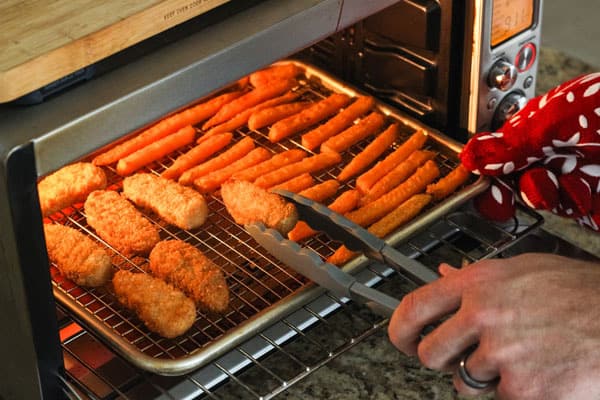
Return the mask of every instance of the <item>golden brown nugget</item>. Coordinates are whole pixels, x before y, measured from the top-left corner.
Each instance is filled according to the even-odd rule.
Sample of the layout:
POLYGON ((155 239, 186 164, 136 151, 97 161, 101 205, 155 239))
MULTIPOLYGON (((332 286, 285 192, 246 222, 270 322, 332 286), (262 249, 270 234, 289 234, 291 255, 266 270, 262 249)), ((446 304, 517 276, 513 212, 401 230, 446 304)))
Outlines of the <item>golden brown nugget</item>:
POLYGON ((209 210, 205 198, 195 190, 168 179, 147 173, 140 173, 123 179, 123 193, 127 198, 140 207, 152 210, 168 223, 186 230, 197 228, 207 220, 209 210))
POLYGON ((298 214, 296 209, 293 204, 287 202, 280 196, 270 192, 250 182, 244 181, 233 180, 224 183, 221 188, 221 195, 224 203, 229 213, 238 224, 247 224, 257 222, 262 222, 267 226, 275 229, 285 235, 293 228, 298 220, 298 214))
POLYGON ((183 334, 193 325, 196 317, 196 308, 194 302, 181 291, 158 278, 142 273, 135 273, 128 271, 121 270, 116 272, 112 280, 114 291, 119 302, 129 309, 133 310, 149 329, 166 338, 174 338, 183 334))
POLYGON ((105 173, 101 168, 89 163, 80 162, 68 165, 41 180, 38 184, 38 188, 39 198, 42 214, 45 217, 63 209, 75 203, 84 201, 91 192, 95 190, 104 189, 107 185, 107 179, 105 173))
POLYGON ((229 303, 229 290, 224 276, 221 270, 197 248, 185 242, 178 240, 169 240, 159 242, 152 251, 149 257, 151 274, 171 284, 182 291, 195 302, 198 308, 207 311, 220 313, 225 311, 229 303))
POLYGON ((81 286, 97 287, 105 284, 112 278, 112 265, 110 257, 104 248, 83 233, 73 228, 57 224, 44 224, 44 230, 47 250, 50 261, 56 264, 62 275, 81 286))
POLYGON ((102 239, 127 256, 135 254, 148 254, 160 239, 157 228, 140 213, 127 199, 115 191, 105 190, 91 192, 84 205, 87 221, 102 239))

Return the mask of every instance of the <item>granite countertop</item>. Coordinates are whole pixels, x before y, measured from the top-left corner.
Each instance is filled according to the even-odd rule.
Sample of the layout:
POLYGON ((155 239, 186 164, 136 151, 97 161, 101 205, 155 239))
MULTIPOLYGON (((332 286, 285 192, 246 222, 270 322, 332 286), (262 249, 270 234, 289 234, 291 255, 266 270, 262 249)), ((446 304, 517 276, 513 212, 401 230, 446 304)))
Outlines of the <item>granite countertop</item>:
MULTIPOLYGON (((406 357, 395 349, 388 341, 385 327, 325 365, 277 397, 283 399, 372 399, 376 400, 399 399, 454 399, 459 398, 453 388, 450 375, 429 370, 421 366, 416 358, 406 357)), ((544 93, 557 84, 584 73, 593 72, 592 67, 551 49, 542 49, 540 53, 540 62, 537 85, 538 93, 544 93)), ((566 240, 578 245, 593 254, 600 255, 600 236, 580 227, 573 222, 547 215, 544 229, 566 240)))

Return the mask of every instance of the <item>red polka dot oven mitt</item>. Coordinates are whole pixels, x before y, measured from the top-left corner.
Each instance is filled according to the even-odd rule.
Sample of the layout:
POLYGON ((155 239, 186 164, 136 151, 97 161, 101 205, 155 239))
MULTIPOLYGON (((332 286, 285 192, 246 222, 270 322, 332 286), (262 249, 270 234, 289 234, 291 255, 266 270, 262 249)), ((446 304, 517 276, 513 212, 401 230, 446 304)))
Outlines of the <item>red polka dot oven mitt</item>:
POLYGON ((565 217, 576 219, 577 223, 600 232, 600 73, 592 73, 569 81, 553 89, 546 94, 530 100, 526 106, 505 123, 497 132, 487 132, 476 134, 468 141, 460 155, 463 165, 474 173, 496 177, 487 191, 474 200, 475 206, 484 217, 492 220, 501 221, 511 218, 515 212, 515 190, 521 200, 531 208, 546 210, 565 217))

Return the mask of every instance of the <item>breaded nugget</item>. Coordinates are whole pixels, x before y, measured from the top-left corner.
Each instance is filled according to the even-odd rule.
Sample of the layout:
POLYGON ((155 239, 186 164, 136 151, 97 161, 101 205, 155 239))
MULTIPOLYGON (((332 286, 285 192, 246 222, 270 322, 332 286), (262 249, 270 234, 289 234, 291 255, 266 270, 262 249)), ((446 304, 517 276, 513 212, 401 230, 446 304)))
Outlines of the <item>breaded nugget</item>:
POLYGON ((105 173, 101 168, 89 163, 80 162, 74 164, 68 165, 41 180, 38 184, 38 191, 41 210, 44 217, 48 216, 77 202, 83 202, 92 191, 106 188, 107 184, 107 179, 105 173))
POLYGON ((149 256, 150 270, 153 274, 178 288, 195 301, 197 306, 201 309, 213 312, 224 312, 229 304, 229 290, 225 279, 220 269, 197 248, 185 242, 178 240, 160 241, 154 248, 149 256))
POLYGON ((184 186, 171 180, 147 173, 140 173, 123 179, 123 194, 134 203, 140 207, 150 209, 156 213, 165 221, 182 229, 188 230, 199 227, 205 222, 208 215, 208 206, 203 196, 192 188, 184 186))
POLYGON ((174 287, 159 279, 147 274, 120 270, 115 273, 112 282, 118 301, 128 308, 133 310, 150 330, 166 338, 174 338, 183 334, 193 325, 196 317, 196 309, 193 301, 182 292, 174 287))
POLYGON ((285 201, 281 196, 277 195, 246 181, 236 180, 230 180, 222 185, 221 190, 221 195, 224 203, 228 211, 236 222, 240 224, 246 224, 256 222, 263 222, 266 226, 276 229, 285 236, 295 225, 298 220, 298 214, 296 209, 293 204, 285 201))
POLYGON ((135 254, 148 254, 160 239, 158 229, 139 212, 128 200, 115 191, 105 190, 91 192, 84 205, 87 221, 102 239, 121 252, 128 256, 135 254))
POLYGON ((104 248, 83 233, 73 228, 56 224, 44 224, 44 230, 47 250, 50 261, 56 264, 62 275, 76 283, 77 285, 95 287, 104 285, 109 281, 112 275, 112 265, 110 257, 104 248))

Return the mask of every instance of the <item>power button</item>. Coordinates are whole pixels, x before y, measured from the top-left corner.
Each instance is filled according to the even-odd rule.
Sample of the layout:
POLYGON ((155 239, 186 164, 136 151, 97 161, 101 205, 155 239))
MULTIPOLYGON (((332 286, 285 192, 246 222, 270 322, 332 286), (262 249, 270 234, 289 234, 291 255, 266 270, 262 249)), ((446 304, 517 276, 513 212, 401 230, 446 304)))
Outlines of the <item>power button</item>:
POLYGON ((536 58, 536 46, 532 43, 527 43, 520 49, 515 58, 515 62, 514 63, 518 71, 522 72, 526 71, 531 68, 536 58))

